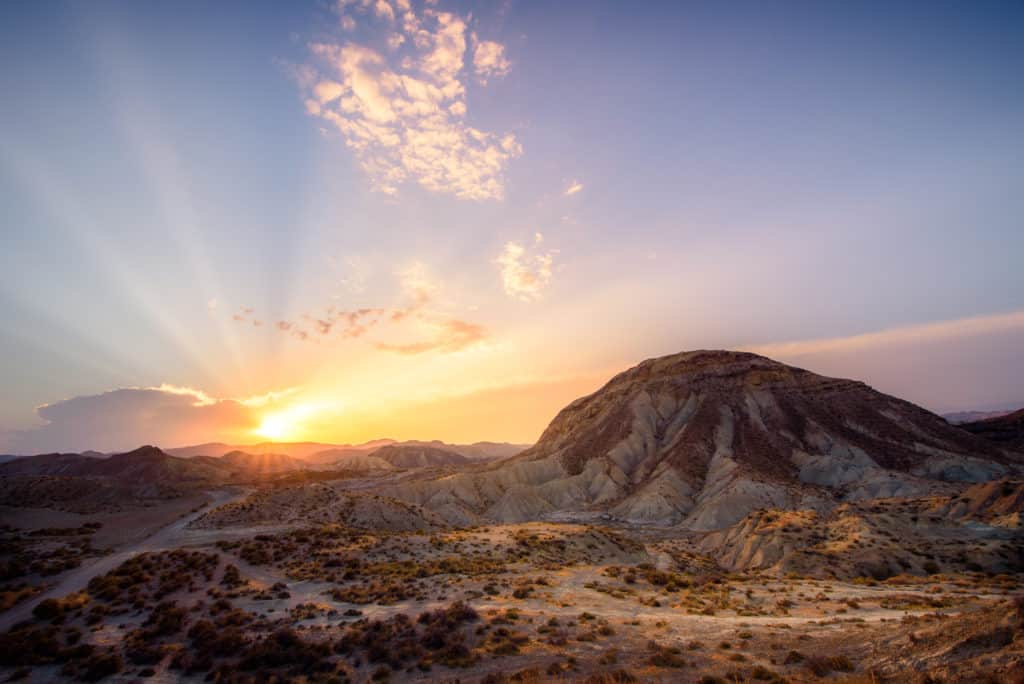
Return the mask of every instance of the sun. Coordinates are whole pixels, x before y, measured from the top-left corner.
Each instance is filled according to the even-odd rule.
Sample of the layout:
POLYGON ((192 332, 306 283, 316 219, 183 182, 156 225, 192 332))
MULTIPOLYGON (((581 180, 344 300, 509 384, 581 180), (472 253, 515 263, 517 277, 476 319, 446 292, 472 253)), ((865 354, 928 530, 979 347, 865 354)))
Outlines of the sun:
POLYGON ((313 403, 300 403, 262 415, 260 425, 252 431, 253 433, 273 442, 298 441, 304 437, 308 437, 308 422, 325 410, 325 405, 322 401, 313 403))
POLYGON ((281 441, 287 439, 294 429, 294 427, 285 415, 279 414, 264 416, 260 425, 254 432, 263 437, 272 441, 281 441))

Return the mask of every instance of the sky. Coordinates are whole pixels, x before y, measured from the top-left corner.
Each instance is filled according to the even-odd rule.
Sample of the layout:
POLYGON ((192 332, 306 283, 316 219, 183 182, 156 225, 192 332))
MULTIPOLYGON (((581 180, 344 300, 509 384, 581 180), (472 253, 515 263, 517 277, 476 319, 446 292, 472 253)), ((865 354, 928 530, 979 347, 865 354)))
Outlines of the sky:
POLYGON ((855 378, 939 412, 1024 406, 1024 87, 1024 6, 1016 2, 653 2, 416 2, 401 0, 314 2, 6 2, 0 9, 0 387, 0 453, 129 449, 146 442, 168 447, 200 442, 312 441, 354 443, 377 438, 533 442, 560 408, 645 358, 698 348, 747 349, 824 374, 855 378))

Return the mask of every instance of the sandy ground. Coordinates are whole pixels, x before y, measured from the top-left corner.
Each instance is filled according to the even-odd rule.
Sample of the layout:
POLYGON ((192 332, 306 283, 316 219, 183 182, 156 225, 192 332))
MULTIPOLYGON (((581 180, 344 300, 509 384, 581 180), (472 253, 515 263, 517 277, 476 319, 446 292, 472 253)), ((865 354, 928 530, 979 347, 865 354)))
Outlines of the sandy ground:
POLYGON ((19 528, 34 529, 51 527, 56 528, 75 528, 91 522, 100 522, 104 526, 91 536, 94 546, 115 549, 138 543, 177 519, 210 500, 209 494, 197 493, 191 496, 168 500, 157 505, 112 513, 101 513, 81 514, 42 508, 18 508, 0 505, 0 524, 8 524, 19 528))
MULTIPOLYGON (((110 571, 128 559, 140 553, 180 547, 187 534, 186 528, 189 523, 203 513, 204 509, 183 515, 179 514, 177 519, 160 527, 154 532, 137 541, 123 545, 115 553, 87 562, 58 578, 57 583, 48 590, 29 599, 0 614, 0 630, 6 630, 31 616, 32 610, 39 602, 48 598, 59 598, 84 589, 92 578, 110 571)), ((244 498, 250 492, 233 489, 213 491, 206 499, 212 507, 244 498)), ((35 525, 27 522, 19 518, 19 524, 26 527, 35 525)), ((153 529, 143 521, 144 531, 153 529)), ((130 535, 137 538, 140 533, 134 532, 130 535)), ((188 511, 198 503, 194 501, 188 511)))

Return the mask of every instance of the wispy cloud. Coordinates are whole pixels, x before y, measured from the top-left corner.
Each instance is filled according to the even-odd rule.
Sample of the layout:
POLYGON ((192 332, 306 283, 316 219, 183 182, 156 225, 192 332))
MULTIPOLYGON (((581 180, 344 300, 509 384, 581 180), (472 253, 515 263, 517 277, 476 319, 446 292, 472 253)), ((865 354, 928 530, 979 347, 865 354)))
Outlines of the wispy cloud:
MULTIPOLYGON (((297 70, 307 112, 330 123, 341 132, 377 191, 395 195, 402 184, 410 180, 433 192, 449 193, 463 199, 501 199, 504 194, 504 171, 509 161, 521 154, 521 147, 514 135, 485 132, 465 122, 467 111, 465 82, 467 43, 467 22, 455 13, 437 11, 429 2, 418 14, 407 1, 359 0, 339 3, 343 26, 352 29, 358 22, 363 32, 379 34, 380 49, 352 41, 320 42, 309 45, 316 64, 297 70)), ((473 72, 482 81, 505 74, 511 66, 501 45, 492 41, 475 42, 473 72)))
MULTIPOLYGON (((398 334, 414 338, 413 342, 372 341, 373 346, 379 350, 415 354, 431 351, 448 352, 460 351, 486 338, 488 333, 482 326, 452 317, 433 303, 442 286, 421 262, 414 262, 394 272, 406 305, 394 307, 369 307, 354 309, 343 309, 332 305, 319 314, 304 314, 293 320, 278 320, 271 327, 300 341, 318 341, 329 339, 359 339, 378 327, 383 334, 391 336, 398 334), (416 339, 425 335, 427 339, 416 339)), ((231 318, 241 324, 263 325, 258 319, 254 319, 255 310, 251 307, 240 307, 231 318)))
POLYGON ((436 334, 430 338, 425 340, 402 344, 386 343, 379 342, 374 345, 378 350, 395 352, 406 355, 414 355, 432 351, 451 353, 464 350, 486 339, 487 334, 483 326, 456 319, 448 319, 434 322, 430 324, 436 329, 436 334))
POLYGON ((812 355, 892 347, 898 345, 918 345, 932 341, 992 334, 1007 331, 1024 329, 1024 311, 1003 314, 974 317, 899 327, 846 337, 809 340, 751 346, 748 350, 769 356, 791 358, 812 355))
POLYGON ((522 301, 534 301, 541 298, 551 279, 555 250, 543 251, 543 235, 536 232, 532 248, 515 241, 507 242, 502 252, 495 261, 498 265, 506 294, 522 301))
POLYGON ((572 180, 562 194, 565 196, 571 196, 583 190, 584 186, 582 183, 576 180, 572 180))

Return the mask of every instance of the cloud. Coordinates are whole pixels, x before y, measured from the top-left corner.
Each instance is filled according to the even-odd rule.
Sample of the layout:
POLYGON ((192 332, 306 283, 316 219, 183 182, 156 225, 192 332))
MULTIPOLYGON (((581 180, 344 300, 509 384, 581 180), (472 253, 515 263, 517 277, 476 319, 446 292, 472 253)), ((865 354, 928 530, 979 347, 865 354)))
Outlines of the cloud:
MULTIPOLYGON (((407 2, 360 0, 338 4, 344 18, 356 12, 375 17, 376 27, 384 26, 379 43, 390 52, 386 55, 370 45, 347 41, 314 43, 309 46, 315 63, 294 69, 297 79, 304 92, 306 112, 326 121, 339 130, 378 192, 394 195, 405 182, 415 182, 430 191, 476 200, 501 199, 504 195, 504 173, 508 162, 521 154, 521 147, 514 135, 487 132, 466 124, 465 63, 467 48, 467 22, 456 14, 439 11, 428 5, 418 15, 407 2)), ((485 40, 476 44, 473 52, 474 72, 485 80, 506 73, 510 65, 500 44, 485 40)))
POLYGON ((584 186, 583 184, 576 180, 572 180, 566 189, 563 193, 564 196, 571 196, 583 190, 584 186))
POLYGON ((536 232, 532 251, 520 242, 511 241, 506 244, 502 252, 495 261, 498 265, 506 294, 522 301, 533 301, 541 299, 551 279, 553 261, 556 251, 541 251, 543 235, 536 232))
POLYGON ((491 78, 502 77, 508 74, 511 68, 511 62, 506 58, 504 45, 493 41, 476 41, 476 35, 474 34, 475 47, 473 53, 473 61, 475 73, 480 83, 486 85, 491 78))
POLYGON ((1006 313, 903 326, 845 337, 808 340, 751 346, 746 349, 829 376, 848 377, 868 382, 878 389, 937 411, 1018 407, 1024 405, 1024 365, 1020 364, 1020 349, 1024 348, 1024 310, 1006 313))
POLYGON ((915 345, 942 340, 993 334, 1008 331, 1024 329, 1024 310, 1005 314, 974 317, 899 327, 847 337, 819 339, 754 346, 749 349, 768 356, 796 357, 828 353, 862 351, 875 348, 890 347, 897 345, 915 345))
POLYGON ((208 300, 207 305, 208 310, 213 311, 217 309, 218 304, 218 300, 216 298, 212 298, 208 300))
POLYGON ((380 350, 394 352, 406 355, 414 355, 434 351, 450 353, 461 351, 470 347, 486 339, 487 335, 485 329, 479 325, 456 319, 449 319, 432 323, 437 330, 437 334, 429 339, 405 344, 376 343, 375 347, 380 350))
POLYGON ((258 427, 264 410, 295 390, 273 393, 248 399, 217 399, 198 389, 165 384, 158 387, 117 389, 99 394, 79 396, 38 407, 36 411, 43 424, 36 428, 4 433, 4 450, 11 453, 30 454, 58 451, 125 451, 147 443, 170 447, 213 440, 231 441, 251 438, 252 431, 258 427))
POLYGON ((148 388, 144 389, 174 394, 179 396, 192 397, 194 400, 193 406, 208 406, 217 402, 203 391, 192 388, 164 383, 158 387, 148 388))
MULTIPOLYGON (((407 302, 406 306, 392 307, 370 307, 355 309, 341 309, 332 305, 319 315, 303 314, 298 320, 278 320, 272 325, 276 330, 302 341, 318 341, 329 338, 354 339, 361 338, 372 330, 381 326, 391 335, 400 334, 416 337, 428 331, 429 337, 408 343, 372 342, 376 349, 407 354, 416 354, 433 351, 446 353, 460 351, 486 338, 487 334, 482 326, 450 317, 431 305, 441 289, 441 285, 421 262, 414 262, 395 272, 402 295, 407 302)), ((249 319, 255 312, 252 308, 241 307, 242 314, 235 314, 231 317, 240 323, 263 324, 257 319, 249 319)), ((538 233, 537 240, 543 239, 538 233)))

